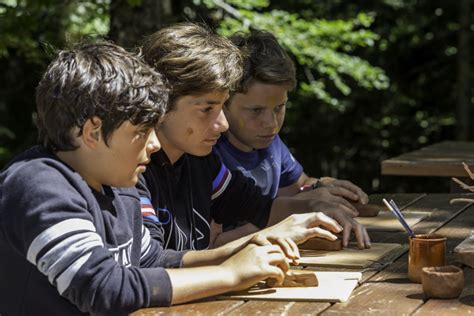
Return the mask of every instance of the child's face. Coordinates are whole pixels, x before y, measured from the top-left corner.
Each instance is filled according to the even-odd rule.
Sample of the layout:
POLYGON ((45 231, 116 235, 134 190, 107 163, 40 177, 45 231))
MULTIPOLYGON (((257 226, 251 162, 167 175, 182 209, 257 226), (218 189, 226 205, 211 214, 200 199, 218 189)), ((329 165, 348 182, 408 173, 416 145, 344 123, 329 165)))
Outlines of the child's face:
POLYGON ((161 147, 153 128, 138 125, 134 125, 128 121, 124 121, 111 135, 108 142, 108 146, 102 141, 97 151, 97 164, 100 163, 101 169, 99 183, 117 187, 128 187, 133 186, 137 183, 139 173, 143 173, 146 169, 146 164, 150 162, 150 155, 154 152, 158 151, 161 147))
POLYGON ((285 117, 288 87, 284 85, 275 85, 253 82, 249 87, 246 93, 236 93, 232 98, 229 105, 225 107, 225 114, 229 123, 229 130, 227 134, 229 140, 234 146, 243 151, 247 152, 256 149, 260 149, 267 148, 276 136, 281 128, 285 117))
POLYGON ((176 100, 175 109, 165 115, 163 122, 157 127, 157 135, 167 155, 172 163, 176 162, 185 152, 197 156, 204 156, 208 154, 212 151, 212 146, 215 145, 222 132, 228 130, 228 124, 222 110, 223 106, 229 95, 227 91, 215 91, 199 95, 188 95, 180 97, 176 100))

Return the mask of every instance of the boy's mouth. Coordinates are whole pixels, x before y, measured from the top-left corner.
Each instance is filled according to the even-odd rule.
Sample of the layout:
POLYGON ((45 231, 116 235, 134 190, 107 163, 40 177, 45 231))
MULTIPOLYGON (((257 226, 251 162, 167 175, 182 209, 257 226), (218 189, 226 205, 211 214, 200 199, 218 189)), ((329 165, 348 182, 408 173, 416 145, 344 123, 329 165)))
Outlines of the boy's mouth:
POLYGON ((269 135, 262 135, 258 136, 259 138, 267 140, 272 139, 276 136, 276 134, 273 134, 269 135))

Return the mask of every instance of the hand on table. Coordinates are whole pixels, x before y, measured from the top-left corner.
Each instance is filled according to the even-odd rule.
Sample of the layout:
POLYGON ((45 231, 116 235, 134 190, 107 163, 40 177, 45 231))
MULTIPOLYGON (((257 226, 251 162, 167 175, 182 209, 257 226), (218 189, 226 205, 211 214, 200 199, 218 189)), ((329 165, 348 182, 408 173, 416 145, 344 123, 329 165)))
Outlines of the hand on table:
POLYGON ((351 182, 347 180, 340 180, 335 178, 329 177, 323 177, 319 179, 323 187, 337 188, 341 188, 346 190, 350 192, 351 196, 347 195, 343 196, 354 202, 358 202, 362 204, 367 204, 369 199, 367 194, 359 187, 351 182))
POLYGON ((286 271, 289 269, 289 264, 279 245, 259 246, 255 244, 251 243, 221 264, 221 266, 228 268, 233 276, 233 282, 236 286, 232 290, 242 290, 250 287, 260 281, 270 278, 276 280, 277 284, 281 284, 284 280, 286 271))
POLYGON ((363 249, 370 248, 370 239, 367 232, 366 228, 345 212, 341 210, 340 206, 331 203, 319 201, 312 204, 313 211, 322 212, 331 218, 337 221, 343 228, 342 233, 342 237, 343 247, 347 247, 350 237, 351 230, 355 235, 359 249, 363 249))

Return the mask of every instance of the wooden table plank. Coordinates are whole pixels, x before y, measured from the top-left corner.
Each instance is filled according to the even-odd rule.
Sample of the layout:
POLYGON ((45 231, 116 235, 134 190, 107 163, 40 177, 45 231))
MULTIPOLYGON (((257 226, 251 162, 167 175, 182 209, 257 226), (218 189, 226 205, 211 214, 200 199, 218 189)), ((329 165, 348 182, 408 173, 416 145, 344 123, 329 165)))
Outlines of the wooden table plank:
POLYGON ((426 176, 453 177, 465 177, 466 173, 461 163, 466 162, 469 166, 474 168, 474 142, 445 141, 440 143, 435 144, 392 158, 382 161, 381 174, 386 175, 426 176))
POLYGON ((269 301, 249 301, 247 303, 232 311, 229 315, 255 315, 259 314, 270 315, 268 314, 277 315, 285 315, 289 314, 293 315, 306 314, 317 314, 326 309, 332 304, 326 303, 314 302, 310 303, 300 302, 291 302, 269 301))
POLYGON ((130 315, 137 316, 171 315, 221 315, 226 314, 230 311, 243 304, 244 304, 244 301, 232 300, 227 300, 217 301, 210 299, 204 301, 192 303, 177 305, 169 307, 151 308, 141 309, 130 315))

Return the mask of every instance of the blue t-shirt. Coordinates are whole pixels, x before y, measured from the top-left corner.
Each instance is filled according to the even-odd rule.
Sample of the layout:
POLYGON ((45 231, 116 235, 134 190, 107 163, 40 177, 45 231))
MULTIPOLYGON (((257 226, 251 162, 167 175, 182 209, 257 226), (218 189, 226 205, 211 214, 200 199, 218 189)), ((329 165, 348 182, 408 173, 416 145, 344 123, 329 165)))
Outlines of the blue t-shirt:
POLYGON ((225 136, 221 136, 215 147, 216 151, 220 156, 225 165, 231 170, 239 170, 246 176, 253 179, 262 190, 263 194, 276 197, 279 188, 288 186, 296 182, 303 173, 303 169, 300 163, 295 159, 286 146, 277 135, 268 148, 246 152, 241 151, 231 144, 225 136))

